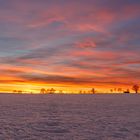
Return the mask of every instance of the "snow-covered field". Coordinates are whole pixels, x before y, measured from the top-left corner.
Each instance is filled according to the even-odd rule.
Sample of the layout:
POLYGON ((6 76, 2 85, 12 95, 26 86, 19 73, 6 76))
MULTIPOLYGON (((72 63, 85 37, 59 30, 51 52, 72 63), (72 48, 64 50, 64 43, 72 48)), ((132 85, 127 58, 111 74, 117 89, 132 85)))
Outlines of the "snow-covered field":
POLYGON ((0 140, 140 140, 140 95, 20 95, 0 94, 0 140))

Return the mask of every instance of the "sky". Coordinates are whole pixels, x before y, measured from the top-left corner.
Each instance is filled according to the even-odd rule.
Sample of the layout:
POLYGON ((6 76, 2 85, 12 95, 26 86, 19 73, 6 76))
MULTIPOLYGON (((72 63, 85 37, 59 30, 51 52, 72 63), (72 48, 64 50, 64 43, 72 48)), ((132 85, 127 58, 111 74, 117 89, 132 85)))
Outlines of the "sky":
POLYGON ((15 89, 20 89, 26 92, 38 92, 41 87, 48 88, 53 87, 59 90, 61 89, 65 91, 77 92, 79 90, 87 90, 93 87, 99 91, 104 92, 113 88, 129 88, 134 84, 140 84, 140 0, 0 0, 0 75, 0 92, 9 92, 15 89))

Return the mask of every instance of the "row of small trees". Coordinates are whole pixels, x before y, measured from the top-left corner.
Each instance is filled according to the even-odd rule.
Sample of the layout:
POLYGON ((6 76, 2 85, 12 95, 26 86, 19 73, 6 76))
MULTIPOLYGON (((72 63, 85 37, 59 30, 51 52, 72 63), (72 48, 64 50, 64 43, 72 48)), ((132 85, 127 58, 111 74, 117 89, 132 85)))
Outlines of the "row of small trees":
POLYGON ((95 94, 96 92, 95 88, 92 88, 92 89, 86 92, 87 91, 83 91, 81 90, 80 89, 79 94, 84 94, 89 93, 87 94, 91 93, 89 94, 95 94))
MULTIPOLYGON (((130 93, 130 90, 129 89, 125 90, 124 90, 121 88, 115 88, 110 90, 113 94, 113 92, 117 92, 122 93, 120 92, 126 93, 130 93)), ((133 85, 132 90, 136 92, 134 93, 138 93, 139 89, 139 87, 136 83, 136 85, 133 85)))
MULTIPOLYGON (((117 88, 119 89, 115 88, 110 90, 112 92, 117 92, 130 93, 130 90, 128 89, 124 91, 122 88, 117 88)), ((133 84, 132 90, 136 92, 134 93, 138 93, 139 89, 139 87, 136 83, 134 86, 133 84)))
POLYGON ((48 89, 47 90, 44 88, 43 87, 40 91, 41 94, 54 94, 56 90, 54 88, 48 89))
MULTIPOLYGON (((48 89, 47 90, 43 88, 40 90, 41 95, 42 94, 54 94, 56 90, 54 88, 48 89)), ((120 92, 126 93, 130 93, 130 90, 128 89, 124 91, 122 88, 117 88, 119 89, 115 88, 110 90, 113 94, 113 92, 117 92, 122 93, 120 92)), ((86 91, 82 91, 82 90, 78 92, 81 94, 87 94, 85 93, 95 94, 96 92, 95 88, 93 88, 87 92, 86 91)), ((136 85, 133 85, 132 90, 136 91, 134 92, 137 93, 138 93, 139 89, 139 87, 136 83, 136 85)), ((63 92, 61 89, 59 93, 63 93, 63 92)))
MULTIPOLYGON (((47 90, 44 88, 43 87, 40 91, 41 94, 53 94, 57 91, 53 88, 47 89, 47 90)), ((130 90, 128 89, 124 91, 122 88, 115 88, 110 90, 113 94, 113 92, 117 92, 122 93, 120 92, 126 93, 130 93, 130 90)), ((92 88, 92 89, 86 92, 87 91, 79 91, 80 94, 84 94, 88 93, 95 94, 96 92, 95 88, 92 88)), ((138 93, 138 92, 140 88, 136 83, 134 86, 133 84, 132 90, 136 92, 134 93, 138 93)), ((21 94, 22 92, 22 90, 13 90, 13 93, 17 93, 21 94)), ((61 91, 60 89, 59 93, 63 93, 62 89, 61 91)))
MULTIPOLYGON (((132 90, 137 94, 139 90, 139 86, 136 84, 134 86, 133 84, 132 90)), ((130 93, 130 90, 128 88, 126 91, 122 91, 125 93, 130 93)))
MULTIPOLYGON (((47 89, 47 90, 44 88, 43 87, 40 91, 40 94, 54 94, 56 90, 53 88, 47 89)), ((95 94, 95 92, 96 92, 94 88, 93 88, 89 91, 88 92, 89 93, 95 94)), ((86 92, 84 91, 83 91, 78 92, 81 94, 85 94, 86 92)), ((62 94, 64 92, 61 90, 59 90, 59 93, 62 94)))
POLYGON ((16 93, 21 94, 22 92, 22 90, 13 90, 13 93, 16 93))
MULTIPOLYGON (((113 94, 113 92, 116 93, 116 92, 121 93, 121 92, 126 93, 130 93, 130 90, 129 89, 125 90, 124 90, 121 88, 115 88, 110 90, 113 94)), ((132 90, 136 92, 134 93, 138 93, 138 92, 140 88, 136 83, 134 86, 133 84, 132 90)), ((95 88, 92 88, 91 90, 86 93, 89 93, 95 94, 96 92, 95 88)), ((87 92, 85 91, 81 91, 78 93, 83 94, 87 92)))

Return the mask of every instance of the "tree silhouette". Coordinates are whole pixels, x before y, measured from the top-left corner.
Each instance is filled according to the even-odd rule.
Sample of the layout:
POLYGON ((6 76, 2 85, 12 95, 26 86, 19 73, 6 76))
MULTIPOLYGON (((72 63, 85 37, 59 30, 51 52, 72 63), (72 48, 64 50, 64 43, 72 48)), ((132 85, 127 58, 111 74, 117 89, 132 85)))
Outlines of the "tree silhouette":
POLYGON ((86 91, 83 91, 83 94, 86 94, 86 91))
POLYGON ((110 92, 113 93, 113 89, 110 89, 110 92))
POLYGON ((122 92, 122 88, 118 88, 118 92, 121 93, 122 92))
POLYGON ((18 94, 22 94, 22 90, 18 90, 18 92, 17 90, 18 94))
POLYGON ((50 94, 54 94, 56 90, 53 88, 50 89, 50 94))
POLYGON ((17 93, 17 90, 13 90, 13 93, 17 93))
POLYGON ((43 87, 40 91, 41 94, 45 94, 46 92, 46 91, 43 87))
POLYGON ((132 89, 133 90, 137 93, 138 93, 139 87, 137 84, 133 86, 132 89))
POLYGON ((45 91, 47 95, 48 94, 50 93, 50 89, 48 89, 45 91))
POLYGON ((63 94, 63 90, 59 90, 59 94, 63 94))
POLYGON ((117 89, 118 88, 114 88, 114 92, 116 93, 117 89))
POLYGON ((95 94, 95 89, 93 87, 91 90, 92 95, 93 94, 95 94))

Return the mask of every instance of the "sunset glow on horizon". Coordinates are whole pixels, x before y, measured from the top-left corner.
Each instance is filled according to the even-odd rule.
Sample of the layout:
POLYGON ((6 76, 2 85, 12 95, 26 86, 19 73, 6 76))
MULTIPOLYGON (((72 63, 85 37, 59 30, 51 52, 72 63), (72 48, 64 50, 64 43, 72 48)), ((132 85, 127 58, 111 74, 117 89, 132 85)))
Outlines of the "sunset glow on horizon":
POLYGON ((87 91, 94 87, 98 92, 110 92, 110 89, 117 88, 122 88, 123 90, 130 89, 135 84, 140 84, 140 0, 68 0, 0 0, 0 92, 11 92, 14 90, 21 90, 26 93, 30 92, 39 93, 41 88, 55 88, 58 92, 62 90, 67 93, 73 92, 78 93, 80 90, 87 91))

